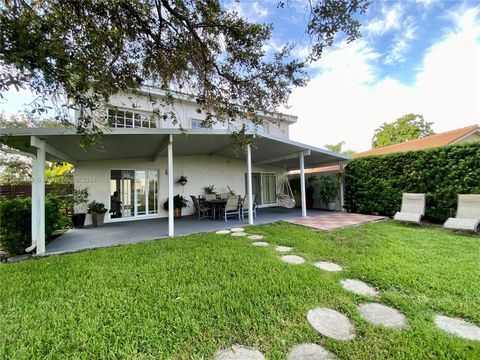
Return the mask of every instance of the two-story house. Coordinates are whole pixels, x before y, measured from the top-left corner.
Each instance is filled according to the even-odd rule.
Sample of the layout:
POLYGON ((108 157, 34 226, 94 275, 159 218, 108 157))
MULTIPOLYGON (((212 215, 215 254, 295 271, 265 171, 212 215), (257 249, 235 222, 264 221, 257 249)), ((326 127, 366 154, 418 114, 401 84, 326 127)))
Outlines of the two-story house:
MULTIPOLYGON (((173 206, 169 205, 170 212, 164 210, 163 203, 173 204, 173 196, 177 194, 198 196, 204 193, 203 187, 213 185, 220 194, 231 190, 239 195, 252 197, 255 193, 259 207, 277 206, 278 187, 288 171, 315 167, 326 164, 334 164, 349 158, 329 151, 289 140, 289 126, 298 120, 295 116, 276 114, 262 116, 264 123, 258 127, 246 122, 246 136, 253 138, 253 143, 242 150, 234 146, 231 133, 244 125, 242 119, 230 124, 217 124, 212 128, 202 128, 202 114, 197 114, 195 102, 188 95, 175 94, 173 107, 177 119, 176 123, 160 120, 152 115, 151 97, 162 97, 162 92, 153 88, 144 88, 139 95, 119 94, 112 97, 104 110, 109 129, 104 131, 102 138, 102 146, 81 147, 81 136, 72 128, 54 128, 2 129, 2 135, 9 135, 9 145, 34 156, 32 192, 32 238, 37 244, 37 253, 44 253, 44 185, 43 174, 45 160, 70 162, 75 166, 74 179, 76 188, 88 187, 90 201, 97 200, 110 208, 112 194, 117 194, 121 202, 121 218, 107 212, 105 222, 120 222, 153 218, 168 217, 168 235, 174 236, 173 206), (183 185, 177 181, 183 176, 188 180, 183 185)), ((194 208, 184 209, 184 216, 193 213, 194 208)), ((302 201, 302 214, 306 216, 305 201, 302 201)), ((252 211, 249 211, 249 224, 253 223, 252 211)), ((302 189, 305 194, 303 180, 302 189)))

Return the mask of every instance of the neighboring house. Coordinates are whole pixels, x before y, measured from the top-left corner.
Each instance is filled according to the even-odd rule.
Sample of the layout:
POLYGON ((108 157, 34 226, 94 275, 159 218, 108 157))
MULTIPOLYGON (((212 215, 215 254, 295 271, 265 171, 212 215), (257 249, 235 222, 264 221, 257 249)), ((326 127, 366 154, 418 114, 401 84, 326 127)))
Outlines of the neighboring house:
MULTIPOLYGON (((91 147, 84 149, 80 146, 81 137, 74 129, 54 128, 1 129, 1 134, 10 136, 9 145, 18 150, 32 154, 34 158, 32 190, 32 237, 37 243, 37 253, 44 253, 44 211, 36 211, 44 207, 44 185, 43 172, 45 160, 69 162, 75 166, 74 179, 75 187, 89 187, 90 199, 102 202, 109 208, 112 194, 117 190, 122 204, 122 218, 113 218, 108 212, 105 221, 112 222, 168 217, 169 236, 174 236, 173 206, 171 212, 164 211, 163 204, 168 200, 172 206, 175 193, 186 196, 203 194, 203 186, 214 185, 218 192, 225 193, 229 187, 239 195, 249 194, 249 179, 251 183, 250 192, 257 195, 259 206, 277 206, 276 193, 286 171, 307 169, 348 160, 346 156, 289 140, 289 126, 297 121, 297 117, 281 114, 264 115, 262 127, 246 123, 246 136, 253 138, 253 145, 242 150, 234 146, 231 132, 240 128, 245 123, 241 120, 227 125, 218 124, 212 129, 202 128, 203 115, 196 113, 196 103, 185 94, 175 94, 173 108, 179 121, 175 124, 154 119, 149 98, 157 96, 161 97, 163 93, 153 88, 144 88, 144 95, 114 95, 104 110, 111 128, 103 134, 103 148, 91 147), (187 177, 188 181, 184 186, 177 182, 181 176, 187 177)), ((302 201, 302 214, 306 216, 305 201, 302 201)), ((193 213, 193 207, 184 210, 186 215, 193 213)), ((249 223, 254 223, 250 212, 249 223)))
MULTIPOLYGON (((409 151, 416 151, 443 146, 454 145, 471 142, 480 141, 480 125, 472 125, 470 126, 445 132, 410 141, 374 149, 359 153, 353 154, 351 158, 357 158, 369 156, 380 155, 409 151)), ((329 176, 337 178, 341 178, 339 175, 340 171, 340 167, 346 164, 341 164, 308 169, 304 172, 310 176, 329 176)), ((343 200, 340 196, 335 207, 339 210, 343 207, 343 200)), ((314 207, 324 207, 324 204, 320 204, 317 198, 314 207)))

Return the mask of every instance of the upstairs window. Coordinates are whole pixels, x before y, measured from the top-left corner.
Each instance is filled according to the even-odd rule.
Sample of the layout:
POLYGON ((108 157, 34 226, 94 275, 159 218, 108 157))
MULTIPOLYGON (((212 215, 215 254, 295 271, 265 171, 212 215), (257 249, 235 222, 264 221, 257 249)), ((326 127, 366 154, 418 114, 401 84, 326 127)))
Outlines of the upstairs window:
POLYGON ((191 119, 191 128, 194 129, 198 129, 203 128, 202 124, 203 122, 202 120, 196 119, 191 119))
POLYGON ((260 133, 265 133, 265 126, 262 124, 255 124, 250 122, 246 122, 248 123, 245 123, 245 129, 247 132, 260 133))
POLYGON ((154 119, 149 115, 136 112, 123 110, 107 109, 107 113, 108 121, 109 126, 115 128, 157 128, 156 123, 154 119))

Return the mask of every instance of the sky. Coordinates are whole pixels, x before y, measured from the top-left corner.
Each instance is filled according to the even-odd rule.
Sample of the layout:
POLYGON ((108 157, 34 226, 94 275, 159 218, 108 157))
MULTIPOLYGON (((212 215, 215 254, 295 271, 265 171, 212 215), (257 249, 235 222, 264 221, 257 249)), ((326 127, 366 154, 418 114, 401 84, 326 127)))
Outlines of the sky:
MULTIPOLYGON (((344 149, 363 151, 370 149, 374 131, 385 122, 392 122, 406 114, 413 113, 423 115, 426 121, 433 122, 433 130, 438 133, 480 123, 480 1, 453 1, 419 0, 387 1, 375 0, 367 12, 360 17, 362 38, 348 44, 339 35, 334 46, 326 50, 320 60, 310 65, 310 81, 306 87, 294 89, 286 112, 297 115, 299 120, 290 130, 291 139, 320 147, 345 141, 344 149)), ((304 34, 307 12, 301 0, 291 0, 284 9, 276 9, 274 0, 232 2, 227 4, 243 15, 254 21, 274 24, 273 39, 267 46, 276 48, 288 40, 297 43, 295 51, 300 55, 307 53, 309 40, 304 34)))
MULTIPOLYGON (((455 1, 421 0, 383 1, 374 0, 367 12, 360 16, 362 38, 347 44, 342 35, 337 36, 335 45, 325 50, 321 60, 309 65, 310 80, 305 87, 293 89, 288 108, 281 110, 298 116, 298 122, 290 128, 290 139, 319 147, 344 141, 344 149, 363 151, 370 149, 375 129, 385 122, 391 122, 408 113, 422 114, 427 121, 433 122, 434 132, 441 132, 480 123, 480 0, 455 1)), ((272 38, 265 46, 265 51, 272 51, 288 41, 296 43, 294 54, 302 58, 308 53, 309 39, 304 32, 307 20, 306 0, 288 0, 284 8, 277 8, 277 0, 220 0, 223 5, 252 21, 264 23, 274 23, 272 38)), ((10 113, 21 110, 24 104, 31 101, 31 94, 26 90, 6 92, 6 99, 0 103, 0 109, 10 113)))

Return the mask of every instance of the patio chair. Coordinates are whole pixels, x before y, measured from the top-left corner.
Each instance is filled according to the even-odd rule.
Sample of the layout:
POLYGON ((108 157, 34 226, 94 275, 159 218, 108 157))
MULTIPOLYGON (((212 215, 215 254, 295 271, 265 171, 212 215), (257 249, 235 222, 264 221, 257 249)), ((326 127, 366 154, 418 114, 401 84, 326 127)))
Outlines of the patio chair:
POLYGON ((222 210, 225 220, 226 223, 227 221, 227 217, 230 216, 238 216, 239 221, 241 217, 241 215, 239 197, 240 196, 228 196, 227 201, 223 209, 222 210))
POLYGON ((215 194, 205 194, 205 199, 206 201, 215 200, 217 195, 215 194))
POLYGON ((193 215, 197 216, 198 220, 202 219, 200 218, 210 217, 211 213, 211 208, 205 206, 199 203, 197 198, 195 196, 191 195, 191 198, 195 208, 195 214, 193 215))
POLYGON ((228 193, 221 193, 220 196, 221 199, 226 199, 230 196, 232 196, 228 193))
POLYGON ((448 218, 443 226, 448 229, 457 230, 465 230, 477 232, 478 227, 480 223, 480 194, 459 194, 458 198, 456 216, 448 218))
MULTIPOLYGON (((241 211, 242 219, 244 222, 244 217, 246 213, 248 217, 248 213, 249 201, 248 195, 245 195, 242 202, 241 207, 241 211)), ((253 215, 255 219, 256 217, 256 211, 257 207, 256 200, 256 194, 254 194, 252 195, 253 201, 253 207, 252 205, 253 211, 253 215)))
POLYGON ((402 193, 402 199, 401 210, 394 215, 394 220, 419 224, 422 217, 425 213, 425 194, 421 193, 402 193))

